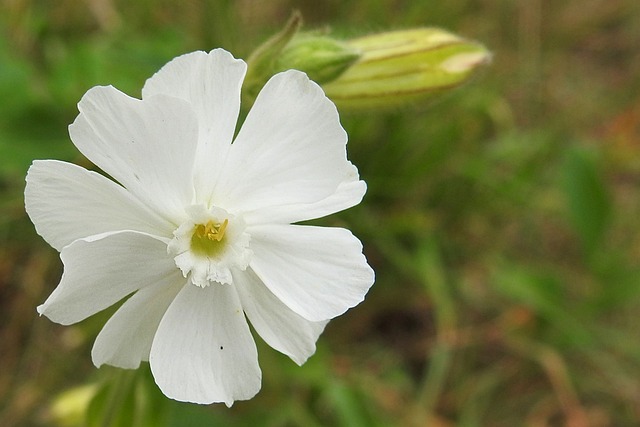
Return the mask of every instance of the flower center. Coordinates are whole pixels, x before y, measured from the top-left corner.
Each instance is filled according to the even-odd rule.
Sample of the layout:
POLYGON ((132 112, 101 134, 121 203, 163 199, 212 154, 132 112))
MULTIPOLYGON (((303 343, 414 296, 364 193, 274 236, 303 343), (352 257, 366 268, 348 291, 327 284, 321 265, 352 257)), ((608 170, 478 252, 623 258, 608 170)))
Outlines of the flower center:
POLYGON ((223 240, 225 236, 225 232, 229 223, 229 219, 225 219, 222 223, 210 220, 205 224, 198 224, 196 226, 191 239, 191 250, 196 254, 206 256, 214 256, 220 253, 224 246, 223 240))
POLYGON ((249 263, 252 253, 249 247, 250 237, 245 231, 245 224, 241 217, 232 215, 223 209, 217 207, 207 208, 202 205, 194 205, 186 209, 187 217, 184 221, 174 232, 174 238, 168 243, 168 253, 173 257, 177 267, 181 270, 185 278, 188 278, 190 283, 200 287, 205 287, 213 283, 231 284, 233 279, 232 273, 234 269, 245 270, 249 263))

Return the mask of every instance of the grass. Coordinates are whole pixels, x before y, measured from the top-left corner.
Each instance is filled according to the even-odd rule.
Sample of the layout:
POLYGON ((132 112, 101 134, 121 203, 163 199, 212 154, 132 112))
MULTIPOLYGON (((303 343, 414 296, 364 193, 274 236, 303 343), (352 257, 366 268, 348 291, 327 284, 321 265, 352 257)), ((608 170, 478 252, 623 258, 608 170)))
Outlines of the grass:
POLYGON ((0 425, 53 425, 48 405, 62 391, 90 382, 102 384, 104 399, 93 402, 91 425, 102 425, 106 413, 114 426, 120 416, 136 425, 313 426, 632 426, 640 423, 640 336, 636 328, 640 303, 640 123, 640 58, 637 53, 639 6, 633 0, 567 2, 454 0, 437 4, 396 0, 303 2, 136 2, 69 0, 52 4, 22 0, 0 3, 0 361, 0 425), (226 407, 198 407, 172 402, 160 396, 144 368, 134 373, 92 368, 88 351, 108 312, 71 327, 61 327, 37 316, 35 309, 53 289, 62 271, 56 254, 35 233, 23 210, 23 177, 32 158, 56 158, 86 164, 69 142, 66 128, 77 113, 75 104, 90 86, 109 83, 137 97, 145 79, 172 57, 191 50, 224 47, 242 58, 283 24, 294 6, 302 11, 308 29, 330 25, 336 35, 348 37, 389 29, 436 25, 483 42, 495 53, 492 66, 474 82, 429 104, 376 113, 341 115, 350 138, 349 155, 368 184, 368 194, 360 206, 321 221, 326 225, 348 226, 361 239, 378 279, 364 303, 331 323, 320 340, 317 354, 301 368, 259 343, 264 387, 255 399, 226 407))

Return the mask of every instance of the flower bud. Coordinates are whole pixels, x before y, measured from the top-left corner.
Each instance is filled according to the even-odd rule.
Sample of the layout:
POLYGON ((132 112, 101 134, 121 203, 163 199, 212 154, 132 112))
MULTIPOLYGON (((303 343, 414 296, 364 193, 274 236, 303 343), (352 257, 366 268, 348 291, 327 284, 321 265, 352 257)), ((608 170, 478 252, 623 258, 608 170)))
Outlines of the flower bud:
POLYGON ((325 36, 299 35, 289 42, 275 62, 275 72, 291 69, 296 69, 306 72, 310 79, 320 84, 328 82, 335 79, 339 76, 360 57, 360 51, 347 44, 325 36))
POLYGON ((393 107, 430 98, 437 94, 459 86, 468 81, 480 67, 490 62, 491 54, 484 46, 437 28, 422 28, 416 29, 381 33, 346 41, 347 45, 362 53, 360 59, 336 79, 323 86, 326 93, 340 108, 356 110, 361 109, 393 107))

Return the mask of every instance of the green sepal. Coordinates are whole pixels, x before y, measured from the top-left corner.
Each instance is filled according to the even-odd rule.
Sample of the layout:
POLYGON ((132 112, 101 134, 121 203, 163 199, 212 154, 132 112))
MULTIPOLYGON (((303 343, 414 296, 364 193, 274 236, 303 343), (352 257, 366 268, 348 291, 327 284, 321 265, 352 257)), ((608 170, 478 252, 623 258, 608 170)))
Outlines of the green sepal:
POLYGON ((261 45, 251 54, 247 60, 247 73, 244 82, 244 94, 251 98, 255 99, 256 95, 269 78, 274 74, 275 64, 285 48, 298 32, 302 25, 302 15, 297 11, 292 14, 284 28, 261 45))
POLYGON ((330 82, 338 77, 361 57, 360 51, 348 44, 329 37, 304 34, 297 34, 284 49, 276 61, 274 71, 278 72, 290 69, 296 69, 305 72, 311 80, 321 84, 330 82))

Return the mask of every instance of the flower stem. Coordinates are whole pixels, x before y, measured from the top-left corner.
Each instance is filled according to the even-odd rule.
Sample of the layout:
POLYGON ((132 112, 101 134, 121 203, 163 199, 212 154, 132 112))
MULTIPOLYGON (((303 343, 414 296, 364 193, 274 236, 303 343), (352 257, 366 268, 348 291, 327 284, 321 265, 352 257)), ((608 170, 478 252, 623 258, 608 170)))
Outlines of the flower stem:
POLYGON ((452 358, 452 349, 455 339, 457 322, 454 303, 449 293, 448 284, 436 242, 432 239, 420 249, 416 255, 417 265, 420 271, 420 276, 432 301, 436 326, 436 340, 432 350, 428 356, 429 369, 424 378, 419 391, 418 400, 421 405, 421 410, 429 420, 434 413, 450 367, 452 358))

